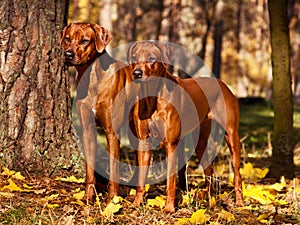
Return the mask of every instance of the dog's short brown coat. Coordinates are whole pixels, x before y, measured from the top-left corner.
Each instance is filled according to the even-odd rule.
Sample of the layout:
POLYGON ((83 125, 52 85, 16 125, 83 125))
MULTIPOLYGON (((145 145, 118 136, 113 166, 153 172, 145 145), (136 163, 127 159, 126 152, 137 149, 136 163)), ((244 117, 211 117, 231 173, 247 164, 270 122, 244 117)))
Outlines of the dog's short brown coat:
MULTIPOLYGON (((148 92, 143 96, 155 96, 140 99, 139 103, 135 105, 134 116, 134 121, 139 141, 138 161, 140 167, 139 171, 137 192, 134 204, 138 205, 142 202, 145 191, 144 186, 146 179, 151 156, 150 149, 149 136, 161 135, 166 149, 167 165, 167 187, 166 192, 167 196, 165 208, 165 212, 174 212, 175 208, 174 201, 176 196, 176 148, 180 141, 187 133, 195 131, 200 126, 200 132, 195 151, 200 161, 207 156, 205 152, 209 135, 211 131, 211 127, 212 121, 216 121, 219 125, 225 129, 225 138, 230 150, 232 157, 234 173, 234 186, 236 197, 236 205, 243 205, 242 188, 241 176, 239 171, 240 167, 240 144, 238 132, 239 120, 239 108, 237 100, 228 88, 222 81, 212 78, 181 79, 172 75, 167 69, 171 52, 167 45, 155 42, 137 42, 130 47, 128 51, 128 61, 132 71, 133 79, 140 83, 140 88, 141 92, 148 92), (190 105, 194 105, 196 111, 198 123, 192 117, 190 105), (175 91, 177 86, 184 90, 183 92, 175 91), (187 100, 183 93, 187 93, 191 101, 187 100), (165 79, 152 79, 156 77, 160 77, 165 79)), ((212 167, 204 164, 209 162, 202 160, 206 177, 206 190, 209 191, 210 182, 209 178, 212 174, 212 167)), ((182 160, 183 150, 177 149, 177 153, 182 160)))
MULTIPOLYGON (((118 195, 119 185, 119 169, 120 147, 119 143, 118 130, 123 123, 128 119, 124 117, 126 113, 123 109, 113 116, 113 103, 119 92, 123 90, 126 85, 132 81, 132 76, 127 71, 123 63, 112 58, 108 54, 105 49, 112 38, 111 33, 106 29, 96 24, 80 23, 71 23, 62 30, 61 37, 61 44, 64 48, 65 62, 70 65, 75 66, 78 73, 77 78, 78 87, 77 88, 77 95, 76 108, 82 129, 82 140, 86 161, 86 184, 85 199, 90 200, 93 198, 95 181, 94 171, 96 158, 96 147, 97 149, 95 118, 100 122, 105 132, 110 158, 110 174, 108 190, 109 198, 118 195), (113 119, 118 122, 113 125, 113 119)), ((124 99, 123 103, 125 104, 127 91, 125 91, 124 99)), ((119 107, 124 109, 124 105, 119 107)))

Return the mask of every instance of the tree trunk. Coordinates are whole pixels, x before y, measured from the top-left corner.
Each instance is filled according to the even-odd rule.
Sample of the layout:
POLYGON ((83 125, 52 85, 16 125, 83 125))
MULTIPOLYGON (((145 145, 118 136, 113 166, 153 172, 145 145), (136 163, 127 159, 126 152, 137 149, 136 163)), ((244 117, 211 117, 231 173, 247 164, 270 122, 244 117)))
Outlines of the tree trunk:
POLYGON ((47 0, 43 1, 35 0, 30 1, 24 0, 15 1, 3 0, 0 9, 0 98, 0 153, 1 161, 12 170, 25 171, 32 175, 47 176, 61 174, 63 168, 74 173, 74 170, 81 171, 83 161, 72 129, 71 108, 71 101, 69 93, 69 85, 66 72, 63 67, 62 52, 59 46, 59 34, 66 22, 68 5, 68 1, 47 0))
POLYGON ((208 0, 209 1, 204 1, 203 5, 204 4, 205 5, 204 9, 206 25, 206 30, 202 38, 201 46, 201 50, 199 51, 197 55, 204 61, 205 61, 205 57, 206 53, 207 43, 211 26, 215 14, 216 4, 216 3, 217 2, 208 0))
POLYGON ((222 60, 221 56, 222 46, 223 24, 223 17, 222 19, 223 13, 224 4, 223 0, 218 0, 216 6, 215 18, 214 33, 213 37, 214 41, 213 63, 213 66, 212 71, 216 78, 220 78, 222 60))
POLYGON ((172 0, 164 0, 160 2, 162 5, 160 9, 162 9, 161 14, 161 21, 160 25, 159 30, 158 40, 163 41, 169 41, 169 36, 170 20, 171 10, 170 5, 172 4, 172 0))
POLYGON ((103 0, 101 1, 102 5, 102 8, 101 8, 99 17, 100 25, 105 27, 106 29, 111 30, 112 30, 112 17, 111 19, 112 11, 112 6, 113 4, 111 0, 103 0))
POLYGON ((246 97, 248 96, 247 87, 248 83, 248 79, 246 75, 246 71, 247 67, 245 61, 246 56, 245 55, 242 50, 244 46, 243 47, 243 42, 242 40, 244 37, 246 19, 245 16, 245 7, 243 3, 243 0, 239 0, 238 2, 237 17, 237 25, 236 30, 237 44, 236 49, 238 58, 237 59, 237 68, 236 66, 237 72, 237 92, 236 94, 238 98, 246 97))
POLYGON ((179 0, 172 0, 171 4, 170 17, 169 16, 170 20, 169 32, 168 37, 169 35, 169 41, 173 43, 178 43, 179 41, 179 31, 180 13, 181 1, 179 0))
POLYGON ((160 0, 162 1, 159 1, 158 5, 159 15, 158 21, 160 21, 157 24, 157 31, 156 40, 160 40, 160 38, 162 27, 163 18, 164 6, 164 0, 160 0))
POLYGON ((284 176, 291 179, 294 175, 293 152, 293 106, 291 86, 290 59, 290 46, 287 4, 287 0, 269 0, 268 2, 270 22, 271 42, 272 53, 271 53, 273 76, 273 93, 274 115, 274 127, 273 148, 270 173, 269 176, 276 177, 284 176))

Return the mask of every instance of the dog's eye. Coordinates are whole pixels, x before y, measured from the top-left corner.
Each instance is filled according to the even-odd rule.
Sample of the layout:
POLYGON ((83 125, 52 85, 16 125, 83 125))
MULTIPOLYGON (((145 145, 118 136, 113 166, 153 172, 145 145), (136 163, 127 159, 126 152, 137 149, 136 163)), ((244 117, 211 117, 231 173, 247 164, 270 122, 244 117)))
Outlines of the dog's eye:
POLYGON ((82 45, 85 45, 89 43, 91 41, 87 39, 84 39, 80 41, 81 46, 82 45))
POLYGON ((156 60, 157 59, 153 56, 149 56, 147 60, 149 62, 155 62, 156 60))
POLYGON ((68 37, 65 37, 64 40, 66 43, 70 43, 71 41, 72 40, 68 37))
POLYGON ((137 57, 136 56, 132 56, 131 59, 131 63, 136 63, 137 61, 137 57))

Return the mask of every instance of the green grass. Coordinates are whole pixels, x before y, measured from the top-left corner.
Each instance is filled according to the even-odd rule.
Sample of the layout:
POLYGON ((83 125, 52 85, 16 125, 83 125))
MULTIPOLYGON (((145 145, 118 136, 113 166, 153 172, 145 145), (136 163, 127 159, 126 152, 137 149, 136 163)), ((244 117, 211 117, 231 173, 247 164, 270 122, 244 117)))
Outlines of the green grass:
MULTIPOLYGON (((271 101, 269 102, 262 100, 260 100, 254 103, 240 103, 240 111, 241 115, 240 124, 240 137, 245 139, 244 143, 245 143, 247 148, 257 149, 258 148, 263 149, 267 147, 271 137, 273 133, 273 120, 274 114, 271 101)), ((298 144, 300 137, 300 107, 295 105, 294 110, 294 144, 298 144)))

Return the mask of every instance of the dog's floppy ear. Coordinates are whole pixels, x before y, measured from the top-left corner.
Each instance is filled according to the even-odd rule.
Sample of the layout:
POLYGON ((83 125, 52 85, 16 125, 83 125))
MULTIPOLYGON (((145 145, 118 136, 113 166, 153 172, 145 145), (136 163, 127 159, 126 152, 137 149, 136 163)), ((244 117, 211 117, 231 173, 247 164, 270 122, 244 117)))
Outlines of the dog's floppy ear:
POLYGON ((127 51, 127 61, 129 65, 131 63, 131 59, 133 52, 133 50, 137 44, 136 42, 132 44, 127 51))
POLYGON ((157 42, 156 45, 160 50, 162 59, 162 62, 163 64, 166 68, 169 67, 171 60, 172 51, 170 46, 167 44, 163 44, 159 42, 157 42))
POLYGON ((95 33, 95 44, 96 48, 99 53, 103 52, 107 45, 108 45, 112 38, 112 34, 105 28, 100 26, 101 25, 96 24, 92 24, 92 28, 94 29, 95 33))

